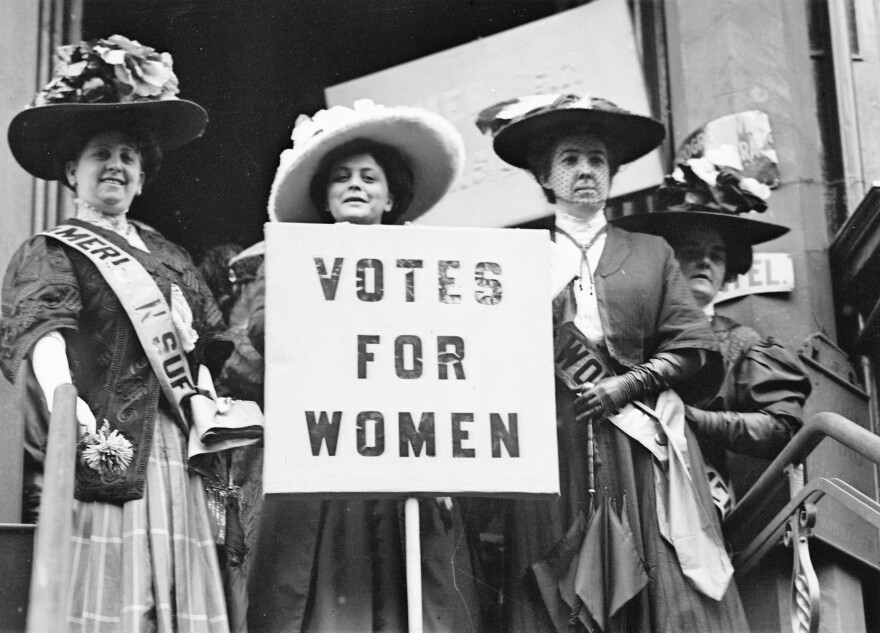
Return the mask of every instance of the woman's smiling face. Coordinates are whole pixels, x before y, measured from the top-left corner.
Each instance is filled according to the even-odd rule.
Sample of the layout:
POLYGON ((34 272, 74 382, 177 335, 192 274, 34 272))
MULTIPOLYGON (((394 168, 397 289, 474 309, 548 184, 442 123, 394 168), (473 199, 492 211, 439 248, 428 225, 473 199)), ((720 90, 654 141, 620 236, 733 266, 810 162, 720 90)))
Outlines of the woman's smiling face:
POLYGON ((336 222, 350 222, 356 224, 380 224, 383 214, 391 210, 393 205, 393 198, 389 190, 388 181, 384 171, 370 153, 360 153, 336 160, 330 168, 327 190, 327 202, 329 211, 336 222))
POLYGON ((116 214, 127 212, 133 199, 141 190, 145 177, 142 167, 141 157, 135 143, 126 135, 120 132, 108 131, 97 134, 87 141, 76 160, 68 162, 66 169, 67 175, 78 197, 103 213, 116 214))

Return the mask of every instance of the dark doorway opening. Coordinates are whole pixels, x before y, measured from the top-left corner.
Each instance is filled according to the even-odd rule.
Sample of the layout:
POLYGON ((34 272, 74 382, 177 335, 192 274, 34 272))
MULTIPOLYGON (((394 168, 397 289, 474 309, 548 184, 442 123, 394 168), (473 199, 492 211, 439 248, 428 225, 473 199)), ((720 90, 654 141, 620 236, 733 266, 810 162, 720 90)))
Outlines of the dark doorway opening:
POLYGON ((310 114, 325 106, 324 88, 545 17, 562 8, 557 0, 401 0, 366 3, 359 0, 143 0, 121 3, 117 0, 84 0, 83 38, 90 39, 118 33, 172 55, 181 88, 180 97, 196 101, 208 110, 211 121, 203 138, 167 156, 157 179, 132 208, 132 216, 151 225, 190 250, 197 259, 212 245, 229 242, 247 246, 261 239, 268 195, 280 152, 290 146, 290 133, 298 113, 310 114))

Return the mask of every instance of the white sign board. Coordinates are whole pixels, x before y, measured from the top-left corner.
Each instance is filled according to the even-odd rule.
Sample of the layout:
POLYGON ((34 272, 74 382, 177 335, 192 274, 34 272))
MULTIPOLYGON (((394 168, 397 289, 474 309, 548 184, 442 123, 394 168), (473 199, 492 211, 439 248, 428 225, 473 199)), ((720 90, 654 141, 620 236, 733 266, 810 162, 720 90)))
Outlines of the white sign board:
POLYGON ((714 302, 716 304, 736 298, 753 294, 788 292, 794 291, 794 269, 791 255, 787 253, 754 253, 752 267, 747 273, 738 276, 736 280, 725 285, 718 294, 714 302))
POLYGON ((545 231, 268 223, 266 227, 266 415, 264 492, 271 493, 435 495, 454 494, 558 494, 557 453, 549 282, 550 241, 545 231))
MULTIPOLYGON (((351 105, 356 99, 369 98, 382 105, 418 105, 448 118, 464 136, 467 152, 465 176, 438 205, 419 219, 419 224, 457 226, 512 226, 548 215, 546 202, 535 180, 527 173, 504 163, 493 153, 491 139, 480 134, 474 122, 479 111, 504 99, 537 93, 568 93, 603 97, 636 114, 651 115, 627 0, 596 0, 586 5, 377 73, 326 88, 327 105, 351 105)), ((664 172, 658 150, 620 169, 613 183, 612 197, 660 185, 664 172)))

